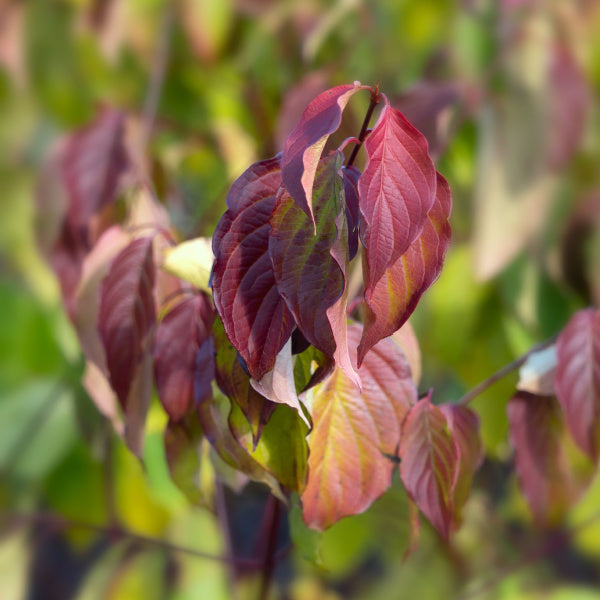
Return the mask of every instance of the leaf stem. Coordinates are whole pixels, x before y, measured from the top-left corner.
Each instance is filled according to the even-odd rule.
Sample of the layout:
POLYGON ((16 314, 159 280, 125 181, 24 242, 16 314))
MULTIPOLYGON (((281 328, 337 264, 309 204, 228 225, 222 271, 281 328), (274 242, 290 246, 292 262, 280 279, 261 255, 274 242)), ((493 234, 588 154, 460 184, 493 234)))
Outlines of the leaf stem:
POLYGON ((265 515, 268 525, 268 537, 263 557, 262 576, 260 589, 258 597, 259 600, 266 600, 268 596, 268 592, 276 563, 276 554, 277 538, 280 524, 281 512, 281 504, 277 498, 271 494, 268 499, 265 511, 265 515))
POLYGON ((382 99, 379 90, 379 84, 376 84, 374 89, 371 89, 371 96, 370 103, 365 116, 358 138, 358 143, 355 145, 346 165, 348 167, 352 166, 355 160, 359 150, 365 140, 371 118, 376 107, 382 99))
POLYGON ((547 340, 536 345, 526 353, 500 369, 473 388, 458 401, 458 405, 466 405, 494 384, 512 372, 518 369, 524 364, 531 354, 542 350, 552 345, 556 340, 559 335, 555 335, 547 340))

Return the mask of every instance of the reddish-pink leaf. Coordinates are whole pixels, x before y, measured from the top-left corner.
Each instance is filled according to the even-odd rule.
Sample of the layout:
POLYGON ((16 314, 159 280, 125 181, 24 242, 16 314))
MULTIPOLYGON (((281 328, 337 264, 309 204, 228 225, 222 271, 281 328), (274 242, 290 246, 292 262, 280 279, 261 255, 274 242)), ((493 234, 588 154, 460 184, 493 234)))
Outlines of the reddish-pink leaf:
POLYGON ((369 259, 363 256, 363 262, 367 283, 364 294, 365 302, 365 326, 358 353, 359 364, 372 346, 385 337, 389 336, 403 325, 415 308, 421 296, 440 274, 445 254, 449 245, 451 232, 448 219, 451 211, 452 201, 449 187, 445 179, 437 172, 436 199, 426 219, 422 232, 401 257, 388 267, 381 278, 373 284, 370 274, 369 259))
POLYGON ((124 118, 121 113, 107 109, 89 126, 70 137, 66 144, 61 166, 64 183, 67 191, 69 205, 67 220, 73 232, 85 232, 89 226, 90 218, 115 199, 119 178, 128 165, 128 160, 123 141, 124 125, 124 118))
POLYGON ((449 432, 445 415, 440 409, 431 403, 429 397, 425 397, 411 408, 404 422, 400 444, 400 476, 408 494, 427 518, 436 528, 444 539, 448 539, 453 519, 453 488, 458 467, 458 455, 455 443, 449 432))
POLYGON ((519 484, 532 512, 535 521, 539 526, 555 525, 559 524, 572 504, 576 501, 583 489, 589 482, 593 468, 591 464, 587 476, 583 475, 583 480, 577 477, 567 451, 565 429, 559 405, 553 397, 539 396, 525 392, 518 392, 508 403, 507 412, 511 442, 515 450, 515 463, 519 484))
POLYGON ((555 380, 555 391, 564 412, 567 425, 576 443, 595 461, 600 453, 600 311, 590 308, 577 312, 562 331, 556 343, 557 361, 555 380))
POLYGON ((334 87, 320 94, 306 108, 297 126, 287 138, 281 162, 282 176, 283 183, 289 194, 309 217, 313 219, 312 197, 314 181, 319 161, 328 136, 337 130, 341 122, 342 113, 351 96, 363 87, 358 84, 334 87))
POLYGON ((458 463, 453 484, 453 526, 459 525, 461 518, 460 512, 469 495, 474 474, 481 464, 484 458, 483 447, 479 432, 480 426, 478 415, 468 407, 456 404, 444 404, 438 407, 445 415, 450 433, 453 437, 457 453, 458 463))
POLYGON ((244 360, 252 376, 258 380, 274 366, 277 355, 289 337, 295 325, 293 318, 278 290, 268 250, 270 225, 269 220, 275 204, 275 196, 281 182, 279 159, 273 158, 253 164, 233 185, 228 195, 227 201, 229 208, 220 220, 213 237, 213 251, 215 255, 212 278, 213 298, 227 335, 244 360))
POLYGON ((300 330, 309 342, 329 357, 333 357, 350 377, 354 372, 347 352, 345 275, 348 258, 347 228, 343 198, 343 183, 339 173, 342 155, 338 150, 320 161, 315 182, 313 197, 314 222, 298 205, 284 188, 280 189, 271 221, 269 248, 278 289, 292 313, 300 330))
POLYGON ((113 260, 109 273, 102 283, 101 288, 98 328, 106 354, 107 364, 111 385, 117 394, 120 402, 125 409, 131 385, 144 353, 143 347, 145 340, 155 320, 155 310, 153 292, 155 273, 151 237, 137 238, 123 249, 113 260))
MULTIPOLYGON (((410 377, 410 369, 402 353, 394 343, 387 339, 375 346, 359 370, 362 386, 362 392, 340 368, 336 368, 331 376, 311 391, 313 428, 309 436, 309 472, 307 485, 302 496, 304 521, 311 527, 318 529, 327 528, 342 517, 362 512, 389 487, 400 440, 402 422, 416 398, 416 389, 410 377)), ((361 335, 361 327, 348 326, 348 335, 353 361, 356 357, 354 350, 361 335)))
POLYGON ((165 410, 173 423, 181 420, 194 407, 194 385, 195 369, 199 368, 207 373, 202 390, 197 390, 196 396, 202 401, 212 395, 211 381, 214 377, 214 360, 212 356, 212 347, 209 341, 214 315, 214 311, 207 296, 203 294, 196 294, 181 301, 168 312, 157 326, 154 342, 154 372, 158 395, 165 410), (197 361, 199 352, 202 360, 197 361))
POLYGON ((556 43, 551 47, 549 76, 550 94, 549 100, 550 106, 549 122, 553 125, 548 130, 549 139, 548 144, 548 156, 549 166, 554 169, 559 169, 563 168, 579 146, 583 133, 590 102, 590 92, 585 78, 571 51, 566 45, 556 43))
POLYGON ((409 247, 421 233, 428 214, 434 203, 436 191, 436 172, 428 151, 427 142, 424 136, 410 124, 398 110, 386 104, 375 127, 365 143, 368 162, 358 184, 361 216, 361 239, 365 247, 369 273, 368 285, 371 289, 392 265, 409 247))

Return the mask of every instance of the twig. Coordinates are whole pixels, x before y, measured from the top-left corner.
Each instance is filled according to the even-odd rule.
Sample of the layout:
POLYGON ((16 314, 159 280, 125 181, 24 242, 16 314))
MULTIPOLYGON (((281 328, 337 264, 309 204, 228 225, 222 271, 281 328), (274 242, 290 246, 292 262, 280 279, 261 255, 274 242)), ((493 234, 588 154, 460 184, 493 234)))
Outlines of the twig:
POLYGON ((372 115, 376 107, 379 103, 381 99, 381 96, 379 92, 379 85, 377 84, 374 90, 371 90, 371 96, 370 103, 361 128, 358 138, 358 143, 355 145, 346 165, 348 167, 352 166, 355 160, 359 150, 365 140, 372 115))
POLYGON ((527 360, 531 354, 542 350, 552 345, 556 340, 558 336, 556 335, 549 339, 533 347, 529 351, 505 366, 480 383, 472 389, 459 400, 458 404, 463 405, 467 405, 475 398, 504 377, 522 366, 527 360))

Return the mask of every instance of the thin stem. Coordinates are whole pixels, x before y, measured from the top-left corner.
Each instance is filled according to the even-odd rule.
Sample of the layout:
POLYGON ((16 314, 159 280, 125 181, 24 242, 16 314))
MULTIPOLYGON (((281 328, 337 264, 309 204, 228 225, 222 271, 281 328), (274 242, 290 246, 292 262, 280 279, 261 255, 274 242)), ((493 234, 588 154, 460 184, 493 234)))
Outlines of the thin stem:
POLYGON ((494 384, 512 372, 520 368, 527 360, 531 354, 542 350, 550 346, 556 341, 557 335, 535 346, 526 353, 521 356, 510 363, 506 365, 476 386, 461 398, 457 403, 461 405, 466 405, 494 384))
POLYGON ((265 511, 265 515, 268 523, 268 537, 262 561, 262 575, 261 584, 258 597, 258 600, 266 600, 268 596, 268 592, 277 560, 276 555, 277 538, 280 524, 281 510, 281 503, 273 495, 269 495, 265 511))
POLYGON ((348 167, 352 166, 355 160, 359 150, 365 140, 371 118, 376 107, 381 100, 378 83, 372 91, 371 89, 371 96, 370 103, 361 128, 358 138, 358 143, 355 145, 346 165, 348 167))

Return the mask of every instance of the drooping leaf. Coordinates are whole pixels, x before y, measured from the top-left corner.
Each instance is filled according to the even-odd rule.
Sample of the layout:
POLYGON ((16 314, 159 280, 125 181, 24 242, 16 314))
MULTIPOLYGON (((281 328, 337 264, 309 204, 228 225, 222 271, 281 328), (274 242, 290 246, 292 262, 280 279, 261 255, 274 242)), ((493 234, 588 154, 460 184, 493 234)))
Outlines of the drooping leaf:
POLYGON ((213 309, 207 296, 203 294, 196 294, 179 302, 166 314, 157 326, 154 342, 154 372, 158 395, 164 408, 172 422, 178 422, 194 407, 194 389, 195 369, 199 368, 206 372, 207 376, 204 380, 204 392, 197 388, 196 396, 200 402, 212 396, 211 382, 214 377, 214 362, 210 337, 214 315, 213 309))
POLYGON ((237 352, 227 337, 221 320, 217 318, 213 325, 213 338, 215 346, 215 359, 216 381, 219 387, 228 398, 239 407, 249 423, 256 444, 260 438, 264 426, 276 407, 275 403, 267 399, 252 387, 249 376, 245 371, 238 358, 237 352))
POLYGON ((361 218, 360 235, 365 248, 369 274, 366 283, 371 289, 421 233, 436 196, 436 171, 428 152, 427 143, 423 135, 410 124, 399 111, 388 105, 384 108, 374 129, 365 142, 368 162, 358 184, 361 218))
POLYGON ((358 249, 359 227, 359 220, 360 216, 359 209, 358 183, 361 173, 356 167, 352 166, 348 167, 344 166, 342 170, 343 183, 346 206, 346 217, 348 225, 348 234, 349 260, 352 260, 356 254, 358 249))
POLYGON ((453 519, 453 490, 458 466, 458 452, 454 441, 449 431, 445 415, 440 409, 431 403, 429 395, 414 405, 410 410, 404 422, 400 444, 400 476, 409 496, 438 531, 444 539, 448 539, 453 519))
POLYGON ((559 336, 556 344, 557 364, 555 379, 555 391, 564 412, 567 425, 576 443, 595 461, 600 453, 600 310, 589 308, 577 312, 570 320, 559 336))
POLYGON ((322 159, 318 167, 313 194, 314 223, 283 188, 279 191, 271 222, 271 232, 269 240, 269 253, 272 259, 277 286, 301 331, 309 342, 329 357, 333 357, 349 376, 355 376, 347 350, 345 276, 348 259, 347 226, 343 201, 343 186, 339 172, 342 154, 338 151, 322 159))
POLYGON ((445 254, 450 242, 450 227, 448 219, 451 211, 452 201, 449 186, 443 177, 437 172, 436 200, 426 219, 421 234, 408 248, 405 253, 386 269, 382 277, 374 283, 371 276, 368 256, 363 255, 367 284, 364 294, 365 302, 365 326, 358 353, 360 363, 370 348, 381 339, 389 336, 403 325, 415 308, 422 294, 437 278, 441 271, 445 254))
POLYGON ((320 158, 329 135, 336 131, 340 124, 343 110, 351 97, 363 87, 358 83, 351 85, 343 85, 332 88, 322 93, 309 103, 296 127, 287 138, 281 162, 282 176, 283 183, 289 194, 303 211, 309 216, 312 222, 314 217, 312 204, 313 186, 320 158))
MULTIPOLYGON (((402 353, 394 343, 384 339, 372 349, 359 370, 362 383, 362 393, 353 381, 338 367, 329 378, 311 390, 313 429, 309 436, 309 472, 307 484, 302 497, 305 522, 311 527, 323 530, 343 517, 362 512, 389 487, 400 440, 402 422, 416 398, 416 389, 410 377, 410 369, 402 353)), ((348 327, 348 336, 353 360, 356 360, 355 348, 361 335, 361 327, 353 325, 348 327)))
POLYGON ((227 197, 228 209, 218 224, 213 237, 213 250, 215 257, 212 279, 213 297, 217 309, 229 338, 244 360, 252 376, 258 380, 274 366, 277 355, 289 337, 295 325, 291 314, 277 288, 268 249, 270 227, 269 222, 275 203, 275 196, 281 182, 279 159, 273 158, 253 164, 233 185, 227 197))
POLYGON ((594 467, 590 462, 586 468, 576 467, 573 461, 573 452, 568 452, 568 439, 559 405, 555 398, 520 391, 507 404, 510 439, 515 452, 515 464, 520 487, 528 503, 536 523, 541 526, 556 526, 561 522, 567 511, 578 498, 591 479, 594 467))
POLYGON ((131 385, 137 369, 143 358, 143 343, 156 319, 153 293, 154 279, 154 266, 151 237, 143 237, 133 241, 114 258, 108 274, 101 286, 98 328, 106 354, 107 365, 111 384, 117 395, 121 404, 125 409, 131 385))
POLYGON ((438 406, 446 418, 449 431, 454 441, 457 454, 458 463, 453 484, 453 526, 460 525, 461 511, 469 495, 474 474, 481 464, 484 457, 483 447, 479 431, 480 427, 479 417, 474 411, 467 407, 456 404, 445 404, 438 406))

